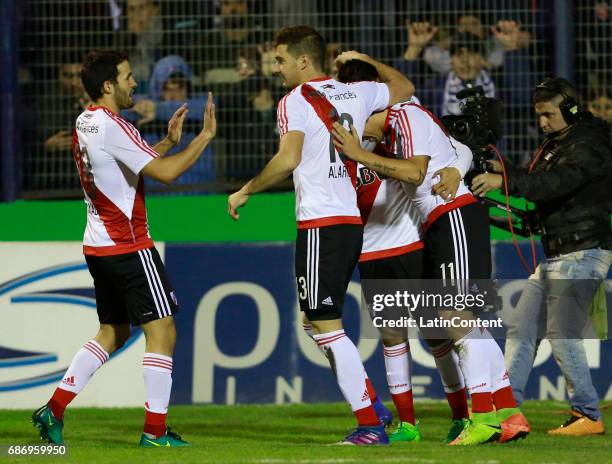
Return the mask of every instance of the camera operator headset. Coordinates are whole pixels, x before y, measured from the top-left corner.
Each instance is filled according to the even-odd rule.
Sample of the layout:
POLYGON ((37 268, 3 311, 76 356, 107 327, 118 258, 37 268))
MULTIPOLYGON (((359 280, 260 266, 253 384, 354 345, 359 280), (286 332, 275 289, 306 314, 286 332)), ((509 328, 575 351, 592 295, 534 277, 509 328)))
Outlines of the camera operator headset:
POLYGON ((490 162, 493 173, 485 173, 475 177, 472 183, 473 194, 481 196, 494 189, 504 188, 506 195, 522 197, 535 203, 545 254, 549 258, 576 251, 594 248, 611 249, 612 240, 610 230, 610 205, 612 177, 612 149, 609 136, 609 128, 604 122, 581 110, 576 97, 576 91, 567 80, 557 77, 549 77, 537 85, 533 93, 533 101, 540 126, 547 136, 536 152, 527 170, 490 162))

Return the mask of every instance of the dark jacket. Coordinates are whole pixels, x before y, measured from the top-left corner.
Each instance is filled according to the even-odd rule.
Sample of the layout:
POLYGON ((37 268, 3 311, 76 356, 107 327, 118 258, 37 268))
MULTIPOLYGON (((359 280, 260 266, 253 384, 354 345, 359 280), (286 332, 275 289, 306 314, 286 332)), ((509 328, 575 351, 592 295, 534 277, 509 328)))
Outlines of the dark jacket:
POLYGON ((535 203, 536 211, 541 228, 544 251, 550 257, 581 250, 600 247, 612 250, 612 236, 610 224, 610 216, 612 196, 612 148, 607 123, 587 113, 571 128, 563 139, 549 138, 539 148, 540 154, 531 171, 512 167, 508 169, 508 190, 510 195, 523 197, 535 203))

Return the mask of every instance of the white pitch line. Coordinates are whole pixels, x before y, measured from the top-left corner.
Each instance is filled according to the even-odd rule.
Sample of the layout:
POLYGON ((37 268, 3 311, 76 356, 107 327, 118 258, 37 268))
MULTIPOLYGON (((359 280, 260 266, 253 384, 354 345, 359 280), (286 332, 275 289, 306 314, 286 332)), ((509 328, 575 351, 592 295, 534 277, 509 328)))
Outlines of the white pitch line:
MULTIPOLYGON (((306 464, 337 464, 358 463, 363 462, 363 459, 351 458, 325 458, 323 459, 264 459, 249 461, 250 462, 261 464, 279 464, 283 463, 306 464)), ((377 459, 377 462, 384 463, 395 463, 400 462, 404 463, 409 462, 427 464, 436 464, 442 462, 434 460, 417 458, 403 457, 399 458, 381 458, 377 459)), ((491 461, 483 464, 499 464, 499 461, 491 461)))

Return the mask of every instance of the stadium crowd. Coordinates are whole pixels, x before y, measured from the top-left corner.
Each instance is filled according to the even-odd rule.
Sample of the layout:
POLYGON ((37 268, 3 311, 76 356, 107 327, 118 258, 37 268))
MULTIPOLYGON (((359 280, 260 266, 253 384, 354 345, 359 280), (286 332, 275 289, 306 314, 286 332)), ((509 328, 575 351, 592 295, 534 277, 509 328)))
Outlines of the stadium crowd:
MULTIPOLYGON (((539 77, 552 70, 551 55, 544 52, 551 42, 548 14, 521 4, 510 7, 498 0, 467 0, 460 5, 442 0, 435 2, 412 0, 401 5, 386 1, 384 16, 375 3, 363 0, 356 3, 351 14, 345 14, 343 2, 308 2, 298 6, 282 0, 225 0, 205 2, 170 2, 150 0, 103 0, 92 2, 34 2, 22 12, 20 87, 23 100, 34 110, 23 118, 23 190, 53 191, 79 188, 71 166, 69 127, 88 100, 76 77, 84 53, 94 48, 120 49, 128 52, 138 84, 136 106, 124 115, 142 130, 146 140, 153 143, 162 136, 167 114, 181 102, 197 103, 209 89, 215 92, 221 124, 219 138, 200 161, 198 168, 181 178, 178 183, 199 186, 200 191, 213 181, 238 181, 250 178, 264 165, 279 140, 274 131, 275 108, 283 92, 272 71, 273 56, 270 45, 274 31, 281 25, 306 24, 323 29, 329 44, 326 74, 335 75, 334 59, 341 51, 354 48, 372 54, 397 67, 416 84, 419 100, 438 116, 460 112, 456 93, 468 83, 484 85, 487 95, 501 98, 505 104, 505 136, 499 147, 515 162, 525 162, 538 136, 529 102, 530 90, 539 77), (87 24, 88 34, 79 34, 82 24, 87 24), (164 91, 168 87, 183 91, 164 91)), ((577 12, 588 17, 578 25, 577 79, 594 113, 610 119, 611 96, 604 70, 609 69, 612 51, 604 38, 610 34, 610 10, 605 2, 589 2, 577 12), (594 21, 595 27, 586 27, 587 21, 594 21)), ((192 112, 187 126, 200 117, 192 112)))

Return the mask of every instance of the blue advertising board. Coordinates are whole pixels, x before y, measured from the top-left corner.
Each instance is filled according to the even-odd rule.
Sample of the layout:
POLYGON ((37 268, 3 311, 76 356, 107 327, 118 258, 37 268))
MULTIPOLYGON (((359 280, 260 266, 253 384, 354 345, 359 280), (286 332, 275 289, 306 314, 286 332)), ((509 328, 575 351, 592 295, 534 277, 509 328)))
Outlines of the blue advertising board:
MULTIPOLYGON (((157 244, 178 297, 180 310, 176 316, 178 335, 174 363, 172 402, 176 404, 205 403, 229 404, 340 401, 342 397, 326 359, 303 330, 298 308, 293 266, 293 243, 281 242, 257 244, 157 244)), ((47 400, 76 352, 97 330, 93 283, 82 257, 80 244, 73 242, 36 244, 37 254, 27 253, 31 244, 0 243, 0 258, 11 265, 0 268, 0 325, 4 328, 0 338, 0 408, 32 408, 47 400)), ((144 348, 142 330, 134 330, 129 343, 108 361, 74 403, 78 406, 140 406, 142 401, 140 365, 144 348)), ((385 367, 379 340, 359 329, 370 323, 360 306, 361 289, 356 271, 345 302, 345 330, 358 347, 370 377, 381 397, 387 399, 385 367)), ((545 341, 540 347, 526 392, 526 398, 564 400, 566 396, 565 382, 551 354, 550 347, 545 341)), ((422 340, 411 339, 414 398, 443 398, 444 394, 434 361, 422 340)), ((493 247, 495 276, 506 279, 500 291, 508 301, 517 302, 522 286, 520 279, 527 277, 511 243, 496 243, 493 247)), ((612 345, 609 341, 584 340, 595 387, 601 398, 611 399, 612 345)), ((523 254, 530 256, 529 247, 522 244, 523 254)))
MULTIPOLYGON (((179 336, 175 358, 175 369, 180 375, 174 384, 173 401, 177 403, 203 402, 226 403, 245 403, 302 401, 307 402, 342 400, 341 395, 325 359, 310 340, 303 334, 297 303, 293 270, 293 245, 285 243, 271 243, 260 245, 166 245, 166 264, 180 299, 181 311, 177 316, 179 336)), ((367 370, 382 397, 386 398, 385 372, 381 349, 377 340, 360 339, 359 288, 356 272, 345 306, 345 329, 359 348, 367 370)), ((553 359, 548 345, 543 343, 526 391, 527 398, 564 398, 565 383, 553 359)), ((415 398, 443 398, 443 391, 433 360, 421 340, 411 340, 415 398)), ((602 397, 609 396, 612 346, 609 341, 585 340, 595 386, 602 397)), ((521 266, 512 243, 499 243, 494 246, 494 266, 497 277, 508 279, 527 278, 527 273, 521 266)), ((523 255, 530 257, 531 252, 528 246, 522 245, 523 255)))

